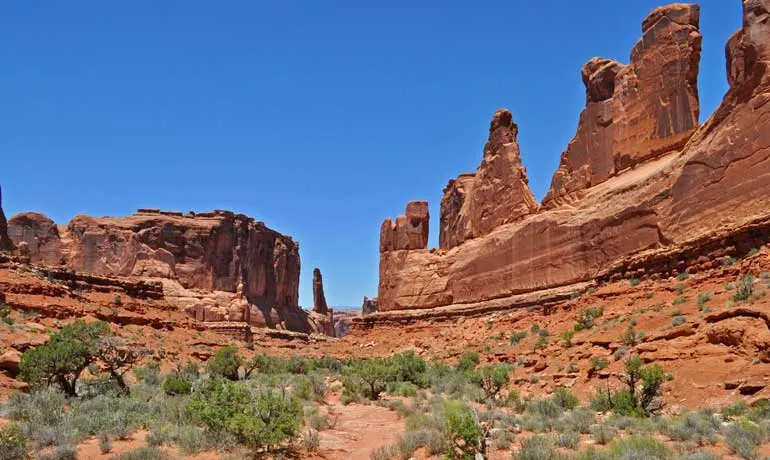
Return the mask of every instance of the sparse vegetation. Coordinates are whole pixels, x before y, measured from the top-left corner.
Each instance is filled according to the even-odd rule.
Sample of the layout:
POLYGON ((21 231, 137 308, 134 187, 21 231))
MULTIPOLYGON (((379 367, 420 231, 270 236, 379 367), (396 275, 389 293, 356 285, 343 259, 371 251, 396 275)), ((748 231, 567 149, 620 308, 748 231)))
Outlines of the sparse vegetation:
POLYGON ((577 316, 576 323, 573 329, 577 331, 592 329, 596 323, 596 319, 604 315, 604 307, 590 307, 580 311, 577 316))
POLYGON ((753 275, 747 275, 739 280, 737 284, 737 289, 735 294, 730 298, 734 301, 739 302, 745 301, 751 299, 754 292, 754 287, 755 279, 753 275))

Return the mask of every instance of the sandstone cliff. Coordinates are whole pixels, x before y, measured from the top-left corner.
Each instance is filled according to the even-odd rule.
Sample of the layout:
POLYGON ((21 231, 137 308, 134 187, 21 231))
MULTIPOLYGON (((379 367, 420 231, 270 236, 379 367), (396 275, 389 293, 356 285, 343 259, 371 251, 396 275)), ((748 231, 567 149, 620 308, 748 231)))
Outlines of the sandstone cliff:
POLYGON ((643 36, 633 48, 629 65, 623 65, 616 61, 594 57, 582 68, 582 76, 586 89, 586 107, 580 116, 577 133, 562 156, 560 166, 554 175, 550 189, 543 203, 547 207, 553 207, 565 201, 575 201, 575 193, 599 184, 627 168, 669 152, 682 148, 697 127, 699 114, 697 75, 702 39, 698 29, 700 11, 698 5, 677 4, 656 9, 642 23, 643 36))
MULTIPOLYGON (((420 309, 454 305, 479 305, 494 300, 498 303, 519 294, 567 286, 596 279, 677 273, 700 260, 710 264, 720 248, 762 246, 770 236, 770 131, 768 124, 770 117, 770 76, 766 70, 770 59, 770 0, 745 0, 743 27, 727 45, 729 90, 717 112, 702 126, 697 128, 698 103, 695 88, 700 41, 697 6, 677 4, 655 10, 643 22, 643 38, 635 45, 629 66, 596 58, 584 67, 588 104, 576 137, 565 152, 545 209, 523 214, 514 210, 487 234, 455 239, 458 202, 468 202, 479 175, 450 183, 442 203, 442 229, 453 229, 443 236, 442 250, 430 251, 424 248, 395 248, 381 252, 379 299, 380 310, 420 309), (562 200, 566 194, 579 190, 581 194, 562 200)), ((527 203, 531 195, 523 189, 513 203, 527 203)))
POLYGON ((61 265, 76 271, 105 276, 132 277, 162 280, 165 297, 200 321, 224 321, 247 322, 256 326, 276 327, 309 332, 307 316, 298 306, 298 289, 300 266, 298 245, 291 239, 246 216, 225 211, 183 215, 179 213, 145 209, 132 216, 118 218, 77 216, 66 226, 58 227, 45 215, 34 213, 22 213, 9 220, 9 234, 14 243, 26 245, 30 259, 34 263, 61 265))

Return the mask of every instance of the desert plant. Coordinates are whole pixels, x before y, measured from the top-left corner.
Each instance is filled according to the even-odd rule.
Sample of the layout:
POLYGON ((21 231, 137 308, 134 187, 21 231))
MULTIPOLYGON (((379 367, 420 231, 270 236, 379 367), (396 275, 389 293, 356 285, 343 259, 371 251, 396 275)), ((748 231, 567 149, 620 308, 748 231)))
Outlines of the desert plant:
POLYGON ((12 424, 0 429, 0 458, 10 460, 22 460, 27 458, 27 440, 22 429, 18 425, 12 424))
POLYGON ((683 316, 677 316, 672 319, 672 327, 677 327, 686 323, 687 321, 685 317, 683 316))
POLYGON ((239 377, 238 374, 239 367, 243 364, 243 360, 239 354, 236 346, 232 345, 218 349, 207 363, 207 370, 211 375, 225 378, 232 381, 237 381, 239 377))
POLYGON ((506 365, 494 365, 481 368, 474 372, 471 377, 472 381, 481 387, 487 399, 494 399, 498 397, 501 391, 509 382, 509 374, 510 368, 506 365))
POLYGON ((736 293, 732 296, 732 300, 737 302, 749 300, 751 298, 754 291, 754 285, 755 279, 753 275, 747 275, 738 281, 736 293))
POLYGON ((601 445, 606 445, 617 435, 617 431, 614 426, 602 424, 596 424, 591 429, 591 433, 597 443, 601 445))
POLYGON ((527 336, 527 332, 525 331, 515 331, 511 333, 510 338, 510 343, 513 344, 517 344, 523 340, 527 336))
POLYGON ((485 454, 485 435, 479 422, 477 416, 471 407, 461 401, 451 400, 444 403, 442 414, 444 422, 443 429, 444 437, 450 441, 446 453, 449 458, 473 459, 477 454, 485 454))
POLYGON ((302 438, 303 444, 305 448, 308 452, 317 452, 320 446, 320 436, 317 430, 310 429, 302 433, 302 438))
POLYGON ((763 426, 747 420, 739 420, 730 424, 727 428, 725 434, 726 441, 731 452, 746 459, 752 459, 759 458, 757 451, 757 447, 766 441, 768 435, 767 431, 763 426))
POLYGON ((603 316, 604 311, 604 307, 591 307, 580 310, 578 314, 576 319, 576 323, 573 329, 576 331, 591 329, 595 326, 596 319, 603 316))
POLYGON ((521 447, 518 452, 513 456, 514 460, 557 460, 561 457, 554 448, 552 441, 544 436, 534 435, 521 440, 521 447))
POLYGON ((571 392, 565 387, 557 387, 552 398, 555 404, 564 409, 572 410, 576 408, 579 404, 579 399, 571 392))
POLYGON ((381 359, 369 359, 356 362, 350 372, 351 377, 360 380, 363 393, 369 400, 378 400, 381 393, 385 391, 388 383, 393 377, 393 372, 389 362, 381 359))
POLYGON ((591 366, 593 370, 602 370, 608 367, 609 365, 609 361, 603 357, 595 356, 591 358, 591 366))
POLYGON ((573 346, 572 339, 574 338, 575 332, 576 331, 565 331, 561 334, 561 338, 565 341, 564 342, 566 348, 570 348, 573 346))

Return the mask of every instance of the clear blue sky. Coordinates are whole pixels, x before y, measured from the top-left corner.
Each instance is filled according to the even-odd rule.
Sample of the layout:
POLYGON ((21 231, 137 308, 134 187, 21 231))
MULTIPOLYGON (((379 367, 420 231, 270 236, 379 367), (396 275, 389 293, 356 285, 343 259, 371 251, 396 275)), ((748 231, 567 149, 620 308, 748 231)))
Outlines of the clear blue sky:
MULTIPOLYGON (((535 195, 543 198, 562 151, 575 131, 585 95, 579 72, 583 62, 596 55, 627 61, 645 15, 662 2, 645 0, 463 2, 455 0, 329 1, 66 1, 5 1, 0 16, 0 159, 0 176, 7 215, 30 209, 46 213, 62 225, 76 214, 125 215, 142 206, 179 210, 229 209, 250 215, 299 240, 302 260, 301 304, 312 305, 311 272, 316 265, 323 270, 328 301, 335 306, 359 306, 363 295, 376 296, 378 272, 378 231, 383 218, 401 213, 409 199, 429 199, 432 215, 431 242, 437 242, 439 200, 448 179, 477 167, 492 113, 499 107, 510 107, 520 128, 522 154, 535 195)), ((699 85, 703 120, 716 108, 725 91, 724 43, 741 24, 740 0, 701 1, 704 42, 699 85)))

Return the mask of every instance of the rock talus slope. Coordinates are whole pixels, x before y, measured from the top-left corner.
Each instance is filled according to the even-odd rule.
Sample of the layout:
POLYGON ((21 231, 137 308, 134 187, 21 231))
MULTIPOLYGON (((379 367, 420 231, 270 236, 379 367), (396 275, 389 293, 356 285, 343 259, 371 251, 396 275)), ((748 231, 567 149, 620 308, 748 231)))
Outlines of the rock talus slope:
MULTIPOLYGON (((716 249, 728 246, 759 246, 770 234, 770 103, 770 86, 767 68, 770 55, 770 0, 748 0, 743 3, 744 26, 727 44, 729 90, 719 108, 703 126, 697 126, 698 105, 696 88, 700 41, 697 5, 676 4, 654 10, 643 22, 643 38, 635 45, 629 66, 605 59, 593 59, 583 69, 588 101, 576 136, 565 153, 544 207, 536 211, 516 204, 530 202, 531 193, 519 186, 523 181, 515 175, 499 176, 492 186, 520 192, 520 196, 506 200, 509 215, 495 219, 492 230, 475 235, 459 224, 480 180, 480 172, 449 183, 442 201, 442 244, 440 250, 428 250, 424 247, 387 247, 381 250, 379 298, 380 311, 416 309, 497 301, 516 295, 610 277, 652 275, 657 272, 681 271, 700 258, 710 259, 716 249)), ((488 209, 496 209, 493 197, 488 209)))
POLYGON ((58 227, 48 218, 38 213, 22 213, 9 220, 9 234, 15 244, 26 245, 31 262, 53 265, 63 265, 69 269, 101 276, 135 277, 161 280, 166 298, 198 320, 207 322, 226 321, 247 322, 256 326, 279 327, 300 331, 308 331, 307 315, 298 307, 298 291, 300 264, 298 245, 291 239, 246 216, 225 211, 182 215, 182 213, 144 209, 131 216, 119 218, 77 216, 66 226, 58 227))

